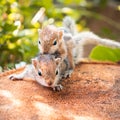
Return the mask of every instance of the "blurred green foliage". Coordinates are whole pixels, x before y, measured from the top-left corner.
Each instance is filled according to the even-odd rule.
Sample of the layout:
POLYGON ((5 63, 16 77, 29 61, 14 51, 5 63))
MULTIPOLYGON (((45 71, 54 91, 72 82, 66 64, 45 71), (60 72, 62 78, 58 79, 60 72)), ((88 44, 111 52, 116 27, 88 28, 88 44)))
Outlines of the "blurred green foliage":
POLYGON ((90 58, 96 60, 105 61, 109 61, 116 62, 120 61, 120 49, 114 49, 103 46, 96 46, 92 51, 90 55, 90 58))
POLYGON ((91 17, 91 16, 98 19, 106 19, 98 13, 94 13, 96 12, 89 10, 92 8, 96 6, 98 6, 105 7, 107 3, 108 0, 61 0, 46 0, 48 1, 42 0, 0 0, 0 51, 0 66, 4 67, 5 69, 8 65, 9 67, 14 66, 15 63, 22 61, 30 62, 30 59, 38 54, 38 49, 37 44, 38 36, 37 29, 43 25, 39 22, 33 23, 31 22, 34 16, 42 6, 46 9, 46 17, 45 21, 51 21, 49 20, 55 21, 56 26, 61 26, 62 24, 62 20, 64 16, 68 15, 75 19, 76 21, 78 30, 82 31, 80 30, 90 29, 86 27, 86 20, 84 19, 80 19, 84 16, 91 17))

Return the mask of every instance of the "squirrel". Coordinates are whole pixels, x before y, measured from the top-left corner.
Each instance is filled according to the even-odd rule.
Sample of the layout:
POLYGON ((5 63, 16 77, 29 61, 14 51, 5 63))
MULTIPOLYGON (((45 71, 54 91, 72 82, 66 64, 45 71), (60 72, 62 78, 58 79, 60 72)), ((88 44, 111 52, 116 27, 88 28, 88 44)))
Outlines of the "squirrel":
MULTIPOLYGON (((75 66, 73 60, 72 53, 74 52, 72 52, 74 45, 73 40, 71 40, 72 38, 72 34, 68 32, 64 32, 65 29, 58 28, 53 25, 48 25, 41 30, 39 30, 39 34, 38 47, 40 51, 40 54, 50 54, 56 56, 54 57, 59 57, 63 60, 61 62, 65 60, 66 59, 68 59, 69 63, 69 67, 67 71, 65 72, 68 73, 68 77, 71 74, 75 66)), ((72 23, 71 24, 72 26, 72 23)))
POLYGON ((70 57, 72 58, 72 62, 75 64, 77 64, 82 61, 85 57, 83 56, 86 51, 84 50, 84 46, 87 45, 93 44, 96 45, 100 44, 108 46, 114 48, 120 48, 120 44, 117 42, 110 40, 103 39, 91 32, 83 32, 72 35, 63 35, 63 31, 60 30, 53 26, 47 26, 40 32, 42 40, 40 38, 39 43, 39 45, 42 55, 41 55, 34 59, 32 59, 32 65, 28 66, 21 74, 15 75, 11 75, 10 78, 11 80, 18 79, 23 79, 26 75, 28 72, 29 74, 28 76, 33 74, 33 78, 39 83, 44 86, 53 88, 53 90, 58 90, 59 92, 62 88, 63 87, 59 84, 58 84, 61 78, 67 75, 67 71, 69 73, 67 70, 70 68, 70 60, 69 62, 70 57), (68 57, 69 50, 70 52, 71 50, 72 55, 68 57), (29 70, 31 71, 32 68, 32 74, 30 74, 29 70), (47 52, 49 53, 50 51, 50 54, 47 54, 47 52), (48 47, 46 45, 47 43, 48 47), (55 54, 54 52, 55 50, 55 54), (49 68, 48 66, 49 64, 49 68), (47 74, 46 72, 47 70, 47 74))
POLYGON ((47 53, 48 54, 52 54, 56 56, 57 57, 61 57, 63 61, 64 60, 67 58, 69 63, 69 67, 67 73, 68 71, 68 75, 70 75, 75 67, 75 64, 77 64, 80 62, 88 62, 85 60, 89 60, 88 58, 91 51, 95 46, 101 44, 99 45, 104 45, 113 48, 120 48, 120 43, 109 39, 105 39, 98 36, 92 32, 85 32, 87 31, 81 32, 77 32, 76 28, 75 27, 75 23, 73 19, 67 16, 63 20, 63 27, 58 28, 53 25, 48 25, 41 30, 39 30, 39 35, 38 46, 40 50, 40 53, 43 54, 47 53), (89 51, 88 48, 89 46, 89 49, 91 45, 91 49, 89 51), (87 48, 85 47, 88 46, 87 48))
POLYGON ((74 61, 74 64, 77 64, 81 62, 87 62, 91 59, 89 59, 89 55, 91 51, 94 47, 98 45, 102 45, 113 48, 120 48, 120 43, 109 39, 99 37, 99 36, 90 31, 77 32, 75 25, 75 22, 71 17, 67 16, 63 19, 63 27, 72 34, 72 36, 71 40, 74 41, 71 43, 73 43, 75 47, 73 49, 73 53, 72 53, 74 61), (88 49, 89 46, 89 51, 88 49))
POLYGON ((27 78, 35 80, 40 84, 43 86, 49 87, 53 89, 54 91, 58 91, 62 90, 63 86, 60 84, 59 83, 62 78, 62 75, 63 77, 65 71, 68 69, 68 65, 67 61, 62 62, 62 64, 60 64, 61 60, 61 58, 56 58, 52 55, 48 54, 42 54, 44 55, 40 55, 37 57, 32 59, 32 64, 26 66, 24 70, 21 73, 15 74, 10 75, 9 78, 11 80, 22 80, 27 78))
POLYGON ((112 48, 120 48, 120 43, 109 39, 102 38, 98 36, 91 32, 81 32, 73 36, 73 38, 76 48, 75 46, 74 51, 73 56, 74 54, 74 60, 75 64, 80 63, 78 62, 83 62, 87 60, 89 60, 89 55, 91 51, 94 47, 98 45, 102 45, 112 48), (88 51, 88 46, 89 48, 91 45, 91 47, 88 51))

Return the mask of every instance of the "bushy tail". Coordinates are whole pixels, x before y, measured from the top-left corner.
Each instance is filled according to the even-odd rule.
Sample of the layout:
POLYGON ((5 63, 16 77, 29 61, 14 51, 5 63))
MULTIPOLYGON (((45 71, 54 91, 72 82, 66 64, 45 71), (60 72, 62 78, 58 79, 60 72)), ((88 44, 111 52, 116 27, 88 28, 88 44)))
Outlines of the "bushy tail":
POLYGON ((67 31, 73 35, 75 35, 76 31, 75 24, 75 22, 71 17, 67 16, 63 19, 63 26, 67 31))
POLYGON ((91 32, 82 32, 78 34, 73 37, 73 39, 77 42, 75 43, 80 43, 82 45, 87 45, 91 44, 95 45, 99 45, 99 44, 113 48, 120 48, 120 43, 109 39, 101 38, 93 33, 91 32))
POLYGON ((100 44, 113 48, 120 48, 120 42, 118 42, 108 39, 102 39, 99 41, 99 45, 100 44))

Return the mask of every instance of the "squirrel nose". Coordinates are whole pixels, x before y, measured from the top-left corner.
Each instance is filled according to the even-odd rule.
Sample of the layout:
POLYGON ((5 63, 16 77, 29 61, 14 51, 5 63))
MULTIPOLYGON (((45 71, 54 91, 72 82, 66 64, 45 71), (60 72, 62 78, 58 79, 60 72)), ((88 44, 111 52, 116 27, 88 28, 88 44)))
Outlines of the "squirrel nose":
POLYGON ((43 53, 45 54, 49 53, 45 51, 43 53))
POLYGON ((44 54, 48 54, 48 50, 49 52, 48 48, 44 48, 43 53, 44 54))
POLYGON ((44 50, 43 53, 44 54, 48 54, 48 51, 44 50))
POLYGON ((53 84, 51 83, 53 82, 49 81, 47 83, 49 86, 53 84))

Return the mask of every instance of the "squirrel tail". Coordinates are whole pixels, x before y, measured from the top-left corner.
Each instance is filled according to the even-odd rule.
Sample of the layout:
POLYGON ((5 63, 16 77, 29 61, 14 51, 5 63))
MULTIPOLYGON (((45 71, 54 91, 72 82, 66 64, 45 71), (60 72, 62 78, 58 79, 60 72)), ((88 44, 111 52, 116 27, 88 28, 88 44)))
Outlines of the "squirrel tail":
POLYGON ((76 31, 75 24, 75 22, 71 17, 67 16, 63 19, 63 26, 67 31, 73 35, 75 35, 76 31))
POLYGON ((120 48, 120 43, 109 39, 103 38, 100 37, 91 32, 82 32, 78 34, 73 37, 73 39, 77 41, 78 43, 78 40, 80 44, 87 45, 91 44, 95 45, 99 45, 99 44, 113 48, 120 48))
POLYGON ((120 48, 120 43, 109 39, 101 39, 102 40, 98 42, 101 44, 112 48, 120 48))

